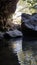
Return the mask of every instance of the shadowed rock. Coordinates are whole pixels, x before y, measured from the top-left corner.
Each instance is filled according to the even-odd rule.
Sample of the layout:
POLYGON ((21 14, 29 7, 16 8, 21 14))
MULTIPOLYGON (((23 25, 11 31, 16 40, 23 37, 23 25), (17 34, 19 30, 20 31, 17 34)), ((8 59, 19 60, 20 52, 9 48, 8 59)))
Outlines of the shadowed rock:
POLYGON ((21 23, 22 22, 21 26, 23 34, 27 36, 32 36, 33 37, 37 36, 37 13, 35 13, 31 15, 25 14, 24 13, 24 17, 22 14, 21 18, 22 17, 21 23))
MULTIPOLYGON (((8 21, 8 18, 10 18, 10 16, 14 13, 16 9, 16 5, 18 1, 19 0, 0 0, 0 28, 1 32, 4 28, 6 28, 7 25, 6 25, 8 21)), ((9 21, 8 25, 10 23, 9 21)))

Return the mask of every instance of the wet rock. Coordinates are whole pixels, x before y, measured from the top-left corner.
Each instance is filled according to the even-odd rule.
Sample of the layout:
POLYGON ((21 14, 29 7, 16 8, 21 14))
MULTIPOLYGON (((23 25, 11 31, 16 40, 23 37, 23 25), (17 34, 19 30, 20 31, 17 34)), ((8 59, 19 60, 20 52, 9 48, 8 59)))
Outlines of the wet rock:
POLYGON ((22 18, 21 22, 22 22, 21 26, 23 34, 25 34, 27 37, 27 35, 30 36, 37 36, 37 13, 35 13, 31 15, 25 14, 21 16, 22 18))
POLYGON ((0 38, 1 40, 4 36, 3 37, 4 33, 0 32, 0 38))
POLYGON ((22 37, 22 33, 16 29, 16 30, 6 32, 4 35, 5 38, 13 38, 18 37, 22 37))
POLYGON ((22 32, 16 29, 15 30, 11 30, 4 32, 0 32, 0 39, 4 38, 8 38, 6 39, 10 38, 8 39, 18 37, 22 37, 22 32))

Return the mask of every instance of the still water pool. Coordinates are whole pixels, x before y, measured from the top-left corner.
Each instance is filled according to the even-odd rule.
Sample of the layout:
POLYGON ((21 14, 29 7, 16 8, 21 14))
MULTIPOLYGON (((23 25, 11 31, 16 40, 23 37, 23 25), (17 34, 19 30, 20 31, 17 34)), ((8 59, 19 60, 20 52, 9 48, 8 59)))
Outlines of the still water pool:
POLYGON ((25 41, 25 39, 21 38, 16 38, 14 39, 8 39, 10 40, 2 39, 0 41, 0 65, 37 65, 37 40, 25 41))

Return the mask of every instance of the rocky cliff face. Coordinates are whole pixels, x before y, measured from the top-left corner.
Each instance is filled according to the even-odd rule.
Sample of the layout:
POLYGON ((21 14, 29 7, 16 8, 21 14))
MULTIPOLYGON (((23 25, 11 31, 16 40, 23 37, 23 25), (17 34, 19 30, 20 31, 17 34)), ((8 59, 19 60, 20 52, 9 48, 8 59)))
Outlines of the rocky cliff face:
POLYGON ((18 1, 19 0, 0 0, 0 28, 4 28, 6 24, 6 22, 9 22, 7 20, 10 15, 14 13, 16 9, 16 5, 18 1))

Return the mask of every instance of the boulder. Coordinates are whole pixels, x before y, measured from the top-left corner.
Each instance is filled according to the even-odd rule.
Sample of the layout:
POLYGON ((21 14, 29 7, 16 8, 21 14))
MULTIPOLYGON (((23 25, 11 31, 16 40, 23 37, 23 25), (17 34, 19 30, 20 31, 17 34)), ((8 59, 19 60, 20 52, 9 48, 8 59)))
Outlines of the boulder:
POLYGON ((31 15, 25 14, 24 15, 26 16, 22 16, 21 14, 22 19, 21 21, 22 25, 21 23, 22 32, 24 35, 29 36, 35 36, 33 37, 37 36, 37 13, 31 15))
POLYGON ((18 30, 17 29, 15 30, 6 32, 4 35, 5 38, 13 38, 18 37, 22 37, 22 33, 18 30))

